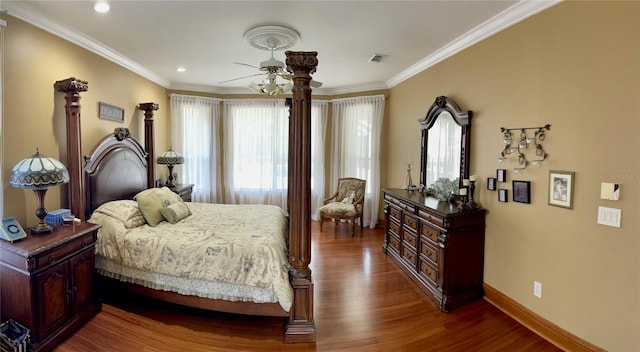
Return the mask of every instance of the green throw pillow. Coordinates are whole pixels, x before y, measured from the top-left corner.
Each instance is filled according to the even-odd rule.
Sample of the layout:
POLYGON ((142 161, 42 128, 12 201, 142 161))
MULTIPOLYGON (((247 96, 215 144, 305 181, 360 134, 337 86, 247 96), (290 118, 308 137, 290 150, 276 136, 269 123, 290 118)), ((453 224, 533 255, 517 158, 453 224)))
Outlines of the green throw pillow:
POLYGON ((183 219, 191 215, 190 209, 188 207, 184 202, 177 202, 167 206, 163 207, 160 211, 162 215, 168 221, 172 224, 174 224, 183 219))
POLYGON ((138 203, 138 207, 142 213, 143 217, 150 226, 155 227, 159 223, 164 220, 161 210, 163 207, 162 201, 158 195, 154 193, 148 193, 144 194, 138 194, 135 199, 138 203))

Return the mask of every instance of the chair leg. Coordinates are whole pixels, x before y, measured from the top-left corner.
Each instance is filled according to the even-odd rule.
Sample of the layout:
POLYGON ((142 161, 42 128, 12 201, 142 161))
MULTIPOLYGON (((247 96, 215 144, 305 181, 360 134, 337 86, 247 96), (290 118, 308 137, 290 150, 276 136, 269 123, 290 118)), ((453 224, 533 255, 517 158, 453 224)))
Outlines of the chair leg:
POLYGON ((352 236, 355 236, 355 233, 356 221, 354 218, 351 223, 352 231, 352 236))

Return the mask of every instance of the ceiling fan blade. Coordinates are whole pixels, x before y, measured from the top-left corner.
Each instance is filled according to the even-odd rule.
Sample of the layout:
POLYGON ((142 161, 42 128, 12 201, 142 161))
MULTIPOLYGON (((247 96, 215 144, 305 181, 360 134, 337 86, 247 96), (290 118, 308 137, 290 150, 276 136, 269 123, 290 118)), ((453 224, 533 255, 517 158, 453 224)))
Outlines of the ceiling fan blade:
POLYGON ((252 77, 263 75, 262 73, 256 73, 258 74, 254 74, 246 76, 236 78, 220 82, 217 83, 219 84, 225 83, 238 80, 247 78, 252 77))
POLYGON ((254 65, 252 65, 244 63, 236 62, 232 62, 235 64, 246 66, 258 69, 262 69, 261 68, 254 65))
POLYGON ((310 82, 310 86, 314 88, 318 88, 322 86, 323 83, 318 81, 312 80, 310 82))

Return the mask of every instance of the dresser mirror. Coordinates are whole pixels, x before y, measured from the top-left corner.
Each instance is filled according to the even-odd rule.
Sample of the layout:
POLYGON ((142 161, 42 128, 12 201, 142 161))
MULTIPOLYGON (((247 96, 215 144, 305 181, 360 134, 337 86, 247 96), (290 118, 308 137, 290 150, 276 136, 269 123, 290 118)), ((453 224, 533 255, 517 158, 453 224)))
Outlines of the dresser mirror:
POLYGON ((462 111, 454 101, 444 96, 439 96, 429 109, 425 117, 418 120, 421 126, 421 154, 420 183, 428 190, 432 190, 437 187, 450 187, 455 194, 462 185, 462 180, 469 177, 470 122, 473 111, 462 111))

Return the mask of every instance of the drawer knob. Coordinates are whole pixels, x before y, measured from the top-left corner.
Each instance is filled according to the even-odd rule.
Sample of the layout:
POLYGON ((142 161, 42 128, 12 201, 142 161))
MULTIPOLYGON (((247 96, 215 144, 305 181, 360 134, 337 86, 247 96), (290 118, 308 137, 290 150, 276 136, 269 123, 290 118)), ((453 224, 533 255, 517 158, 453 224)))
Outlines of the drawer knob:
POLYGON ((55 259, 55 255, 51 254, 48 259, 49 263, 53 263, 54 262, 56 258, 55 259))
POLYGON ((81 243, 81 247, 85 247, 87 246, 87 242, 86 239, 83 239, 81 243))

